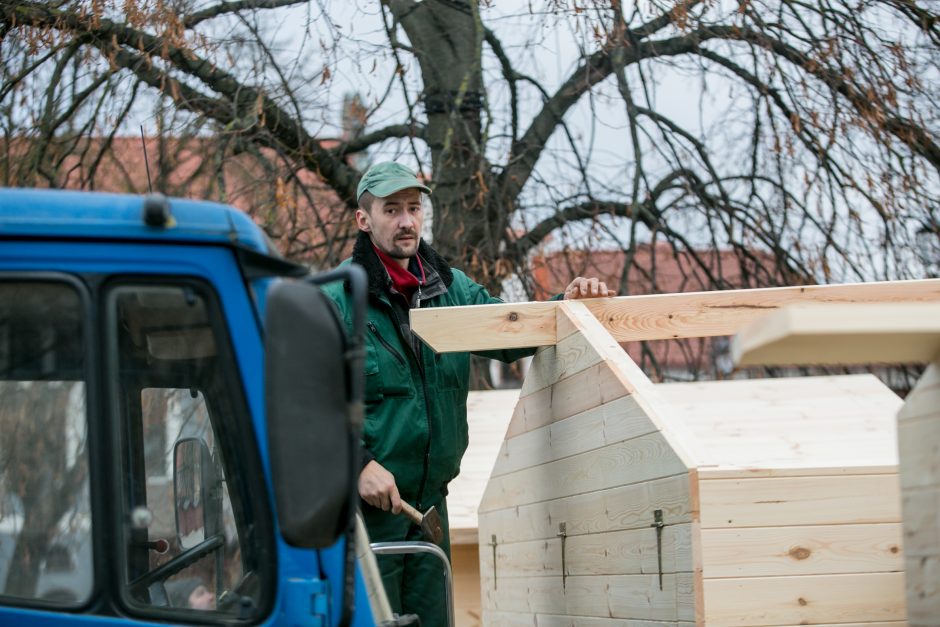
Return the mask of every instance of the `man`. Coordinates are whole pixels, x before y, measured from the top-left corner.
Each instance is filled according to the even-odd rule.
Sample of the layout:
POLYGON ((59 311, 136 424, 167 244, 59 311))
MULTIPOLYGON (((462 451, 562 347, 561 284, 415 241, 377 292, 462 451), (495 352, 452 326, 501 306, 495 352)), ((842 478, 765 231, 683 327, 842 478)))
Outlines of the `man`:
MULTIPOLYGON (((366 417, 363 432, 363 464, 359 480, 363 515, 372 541, 420 540, 420 529, 400 513, 402 499, 422 512, 433 506, 440 512, 444 526, 443 550, 450 554, 446 501, 447 485, 458 474, 460 461, 468 443, 466 408, 470 360, 467 353, 436 354, 411 333, 408 313, 411 308, 495 303, 500 302, 459 270, 451 267, 420 237, 424 211, 421 194, 431 192, 406 166, 386 161, 370 168, 358 183, 356 220, 359 232, 350 261, 360 264, 367 271, 369 288, 366 337, 365 382, 366 417)), ((379 564, 394 613, 419 615, 425 627, 446 626, 442 573, 439 561, 431 555, 380 556, 379 564)), ((599 280, 577 278, 565 289, 565 299, 614 295, 599 280)), ((335 301, 348 326, 352 317, 345 287, 334 283, 324 291, 335 301)), ((490 351, 481 354, 508 362, 534 352, 530 350, 490 351)))

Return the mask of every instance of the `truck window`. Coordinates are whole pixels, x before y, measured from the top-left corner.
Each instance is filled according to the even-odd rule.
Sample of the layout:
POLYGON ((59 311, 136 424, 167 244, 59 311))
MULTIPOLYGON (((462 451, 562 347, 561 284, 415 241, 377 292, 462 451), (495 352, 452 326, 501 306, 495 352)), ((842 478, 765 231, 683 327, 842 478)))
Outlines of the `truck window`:
POLYGON ((254 515, 247 483, 238 474, 239 444, 251 440, 238 432, 236 417, 247 413, 222 320, 207 289, 198 286, 124 285, 112 289, 106 302, 112 311, 112 344, 116 360, 124 478, 123 519, 131 521, 123 538, 124 596, 131 606, 146 612, 215 612, 246 619, 258 616, 261 600, 261 547, 245 545, 247 537, 259 542, 258 534, 248 534, 254 515))
POLYGON ((39 601, 52 604, 79 605, 91 595, 93 578, 88 460, 86 451, 85 312, 77 286, 51 281, 0 280, 0 594, 20 602, 39 601))

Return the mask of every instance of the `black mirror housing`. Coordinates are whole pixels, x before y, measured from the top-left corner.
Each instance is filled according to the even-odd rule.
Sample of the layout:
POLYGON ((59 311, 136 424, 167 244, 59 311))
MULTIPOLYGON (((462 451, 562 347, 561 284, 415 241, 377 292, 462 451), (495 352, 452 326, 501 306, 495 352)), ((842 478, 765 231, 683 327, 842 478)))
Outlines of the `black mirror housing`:
POLYGON ((297 281, 281 281, 272 286, 267 297, 265 320, 265 397, 268 433, 268 445, 279 525, 282 535, 290 545, 305 548, 324 548, 333 545, 346 529, 355 506, 355 468, 359 443, 351 419, 351 386, 348 360, 349 344, 344 326, 332 302, 314 285, 297 281))

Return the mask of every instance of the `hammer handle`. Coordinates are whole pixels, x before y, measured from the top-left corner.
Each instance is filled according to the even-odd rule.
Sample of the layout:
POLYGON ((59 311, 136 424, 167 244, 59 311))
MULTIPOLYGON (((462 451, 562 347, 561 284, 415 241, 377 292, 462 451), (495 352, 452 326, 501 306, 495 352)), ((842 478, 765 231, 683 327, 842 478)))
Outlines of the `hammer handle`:
POLYGON ((402 512, 411 520, 415 523, 419 525, 423 522, 424 517, 419 511, 403 500, 402 499, 401 504, 402 512))

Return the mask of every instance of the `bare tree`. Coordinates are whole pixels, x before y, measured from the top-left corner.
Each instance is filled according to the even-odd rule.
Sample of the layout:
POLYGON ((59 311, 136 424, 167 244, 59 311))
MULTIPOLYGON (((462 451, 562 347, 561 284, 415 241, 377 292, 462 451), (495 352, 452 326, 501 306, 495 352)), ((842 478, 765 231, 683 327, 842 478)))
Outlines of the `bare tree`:
MULTIPOLYGON (((296 0, 59 0, 55 2, 0 0, 3 72, 0 88, 0 120, 5 138, 0 165, 6 184, 100 186, 100 169, 115 139, 145 116, 166 148, 163 163, 178 163, 180 149, 199 155, 200 171, 177 179, 175 191, 232 201, 232 177, 254 192, 247 207, 293 256, 326 266, 344 256, 356 183, 367 160, 392 156, 422 165, 433 186, 433 242, 441 252, 492 288, 513 275, 525 278, 533 255, 603 246, 619 250, 619 291, 674 291, 677 285, 661 277, 667 261, 682 270, 679 282, 705 289, 925 276, 940 235, 940 148, 938 133, 940 25, 935 7, 915 0, 748 1, 652 0, 623 5, 619 0, 555 0, 525 3, 455 0, 388 0, 358 3, 296 0), (362 106, 345 136, 339 133, 337 92, 361 91, 362 106), (337 194, 334 205, 310 191, 315 179, 337 194)), ((580 257, 564 262, 576 273, 580 257)))

